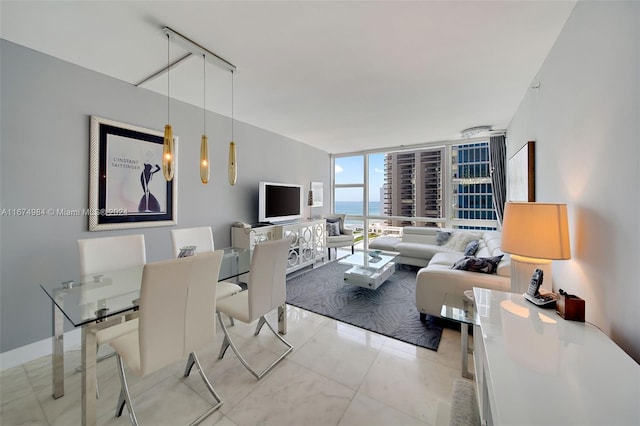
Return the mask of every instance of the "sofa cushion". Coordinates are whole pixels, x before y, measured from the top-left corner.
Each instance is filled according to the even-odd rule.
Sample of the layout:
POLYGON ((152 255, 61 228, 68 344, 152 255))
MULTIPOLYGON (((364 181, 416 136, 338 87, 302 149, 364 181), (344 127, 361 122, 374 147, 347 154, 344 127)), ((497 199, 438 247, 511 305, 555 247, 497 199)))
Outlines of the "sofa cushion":
POLYGON ((448 269, 450 269, 452 264, 458 261, 463 257, 461 253, 452 251, 446 252, 441 251, 441 252, 435 254, 429 262, 429 266, 434 265, 440 265, 444 266, 448 269))
POLYGON ((433 244, 437 244, 436 238, 438 230, 439 232, 441 228, 427 227, 405 226, 403 229, 402 242, 412 243, 433 244))
POLYGON ((444 245, 456 251, 464 252, 468 243, 474 240, 478 240, 482 238, 482 234, 473 232, 461 231, 455 231, 444 245))
POLYGON ((444 248, 440 246, 428 244, 414 243, 409 243, 403 242, 396 245, 395 251, 399 252, 402 256, 413 257, 423 259, 430 259, 437 253, 441 252, 444 248))
POLYGON ((461 270, 473 272, 479 272, 483 273, 492 274, 496 273, 499 263, 503 256, 501 255, 493 257, 486 258, 469 256, 465 256, 465 257, 452 265, 451 269, 457 270, 461 270))
POLYGON ((369 248, 374 249, 390 251, 396 251, 396 246, 401 242, 401 238, 390 236, 380 236, 373 239, 369 245, 369 248))
POLYGON ((327 239, 327 243, 351 242, 353 242, 353 236, 351 235, 346 235, 340 234, 342 235, 334 236, 327 236, 326 241, 327 239))
POLYGON ((510 277, 511 275, 511 257, 508 255, 504 255, 504 256, 498 265, 497 272, 496 270, 497 275, 506 277, 510 277))

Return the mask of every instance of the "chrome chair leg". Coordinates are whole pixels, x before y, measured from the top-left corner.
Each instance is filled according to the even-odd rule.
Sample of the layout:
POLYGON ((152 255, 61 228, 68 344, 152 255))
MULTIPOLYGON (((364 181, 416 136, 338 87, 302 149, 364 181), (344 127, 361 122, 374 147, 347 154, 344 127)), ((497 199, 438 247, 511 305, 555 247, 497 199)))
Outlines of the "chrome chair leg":
POLYGON ((116 417, 120 417, 126 404, 128 411, 130 420, 133 426, 137 426, 138 422, 134 411, 128 387, 124 368, 124 364, 122 359, 118 354, 117 356, 118 370, 121 382, 121 390, 118 402, 118 406, 116 408, 116 417))
POLYGON ((223 342, 219 356, 219 359, 222 359, 227 348, 230 346, 233 351, 241 362, 251 373, 255 377, 259 380, 281 361, 285 357, 293 350, 293 346, 279 335, 264 316, 262 316, 259 321, 256 330, 255 335, 257 335, 264 324, 267 324, 268 327, 272 332, 281 342, 287 346, 287 350, 268 366, 260 372, 257 372, 245 359, 240 353, 231 338, 226 327, 222 321, 220 321, 226 339, 223 342))
POLYGON ((257 336, 266 322, 266 321, 265 317, 261 317, 259 320, 255 331, 254 334, 255 335, 257 336))
POLYGON ((191 352, 189 356, 189 360, 193 360, 194 365, 195 364, 198 371, 207 388, 214 398, 217 403, 196 419, 191 425, 196 425, 201 422, 211 414, 222 406, 223 402, 221 398, 215 390, 204 372, 197 356, 195 352, 191 352))
POLYGON ((187 363, 185 368, 184 377, 188 377, 191 371, 191 370, 195 363, 194 354, 192 353, 190 353, 188 358, 187 363))

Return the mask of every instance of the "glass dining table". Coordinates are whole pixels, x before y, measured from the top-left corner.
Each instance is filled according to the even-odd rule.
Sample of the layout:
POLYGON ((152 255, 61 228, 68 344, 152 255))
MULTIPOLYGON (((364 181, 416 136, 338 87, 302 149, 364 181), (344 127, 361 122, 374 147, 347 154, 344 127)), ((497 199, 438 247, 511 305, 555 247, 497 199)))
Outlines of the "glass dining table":
MULTIPOLYGON (((53 328, 52 375, 53 397, 57 399, 64 395, 64 323, 65 318, 75 327, 81 327, 82 412, 82 425, 96 424, 96 359, 97 355, 96 332, 103 329, 137 317, 137 312, 143 269, 142 265, 131 268, 109 271, 98 275, 63 282, 41 284, 41 287, 53 303, 53 328)), ((226 281, 237 278, 249 272, 251 261, 251 251, 247 249, 225 248, 217 281, 226 281)), ((286 334, 286 306, 278 308, 278 331, 282 334, 286 334)))

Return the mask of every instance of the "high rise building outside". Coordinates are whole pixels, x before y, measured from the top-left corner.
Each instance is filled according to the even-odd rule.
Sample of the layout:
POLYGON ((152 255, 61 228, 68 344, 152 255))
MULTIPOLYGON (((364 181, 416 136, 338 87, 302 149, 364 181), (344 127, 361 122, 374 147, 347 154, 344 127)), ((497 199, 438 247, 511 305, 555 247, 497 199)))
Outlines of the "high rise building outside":
MULTIPOLYGON (((383 205, 384 214, 390 216, 423 217, 441 218, 444 214, 443 195, 443 170, 442 163, 445 156, 445 147, 431 149, 424 149, 408 151, 390 152, 385 155, 385 177, 383 205)), ((389 220, 391 226, 400 226, 411 225, 413 221, 403 220, 389 220)), ((432 223, 427 225, 436 226, 432 223)))
MULTIPOLYGON (((382 210, 384 215, 393 216, 439 218, 445 217, 445 201, 444 170, 443 163, 447 155, 444 147, 391 152, 385 155, 385 181, 381 192, 382 210)), ((452 219, 457 219, 459 228, 477 228, 471 221, 476 220, 496 220, 496 215, 493 206, 488 147, 488 142, 452 145, 451 156, 451 185, 452 219)), ((422 225, 409 220, 393 220, 386 221, 390 226, 422 225)), ((426 222, 424 226, 439 226, 434 222, 426 222)))

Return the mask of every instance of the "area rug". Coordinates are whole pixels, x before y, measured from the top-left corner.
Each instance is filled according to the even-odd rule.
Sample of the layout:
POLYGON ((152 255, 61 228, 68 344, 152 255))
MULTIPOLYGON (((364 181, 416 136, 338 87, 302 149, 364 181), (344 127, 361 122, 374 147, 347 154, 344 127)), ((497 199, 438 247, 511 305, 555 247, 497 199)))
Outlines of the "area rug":
POLYGON ((436 319, 428 316, 426 322, 420 321, 418 312, 415 306, 415 281, 417 269, 412 267, 398 265, 395 273, 376 290, 369 289, 343 283, 344 270, 350 269, 348 265, 341 265, 335 261, 303 273, 287 280, 287 303, 291 305, 402 341, 436 351, 442 335, 442 327, 438 324, 436 319))

